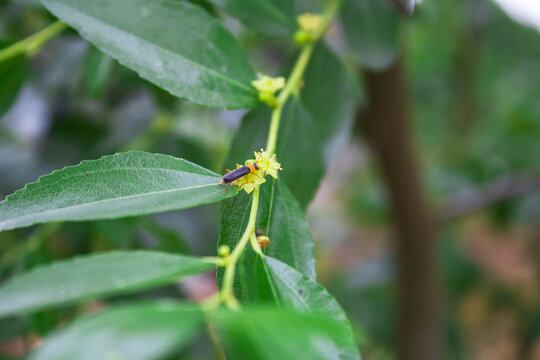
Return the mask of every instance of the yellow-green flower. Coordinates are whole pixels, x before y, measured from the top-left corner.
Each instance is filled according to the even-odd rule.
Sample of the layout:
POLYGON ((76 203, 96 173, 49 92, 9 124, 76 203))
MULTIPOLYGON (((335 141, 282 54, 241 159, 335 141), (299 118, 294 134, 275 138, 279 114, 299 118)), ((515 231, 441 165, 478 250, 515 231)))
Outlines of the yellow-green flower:
POLYGON ((305 13, 297 17, 297 21, 300 29, 308 33, 314 34, 322 26, 323 22, 323 18, 321 15, 310 13, 305 13))
POLYGON ((255 188, 266 181, 262 175, 263 174, 259 174, 260 170, 254 173, 250 173, 243 177, 239 179, 234 181, 232 184, 238 186, 248 194, 252 192, 255 188))
POLYGON ((277 162, 275 153, 271 158, 262 148, 260 152, 254 152, 255 159, 250 159, 245 161, 244 165, 250 167, 251 171, 250 173, 232 182, 232 185, 238 186, 248 194, 261 184, 266 182, 264 177, 268 175, 277 178, 277 174, 278 170, 282 170, 280 163, 277 162), (257 169, 252 165, 257 164, 257 169))
POLYGON ((275 153, 271 158, 268 153, 262 149, 260 150, 262 151, 254 153, 256 159, 255 160, 259 168, 263 171, 265 176, 269 175, 277 179, 277 171, 282 170, 281 165, 276 159, 275 153))
POLYGON ((310 43, 315 41, 320 34, 320 30, 323 25, 324 21, 323 17, 320 15, 310 13, 306 13, 297 17, 297 21, 300 29, 296 32, 294 37, 296 42, 299 44, 305 44, 310 43))
POLYGON ((278 104, 275 94, 277 91, 283 89, 285 85, 285 78, 279 77, 274 78, 264 75, 259 75, 259 79, 252 81, 252 85, 257 89, 258 93, 259 100, 260 100, 268 105, 272 108, 275 108, 278 104))
POLYGON ((285 85, 285 77, 277 77, 275 78, 264 75, 259 75, 258 79, 251 82, 254 87, 260 92, 264 92, 274 94, 279 90, 283 89, 285 85))

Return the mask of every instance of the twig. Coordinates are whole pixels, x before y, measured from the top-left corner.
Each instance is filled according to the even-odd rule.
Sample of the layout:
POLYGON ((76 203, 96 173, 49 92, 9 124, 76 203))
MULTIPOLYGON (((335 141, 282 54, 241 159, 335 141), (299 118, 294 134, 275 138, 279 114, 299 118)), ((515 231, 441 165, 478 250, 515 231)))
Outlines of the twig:
POLYGON ((0 51, 0 62, 10 59, 21 54, 25 54, 32 55, 44 44, 59 34, 67 28, 67 25, 61 21, 56 21, 56 22, 42 30, 0 51))

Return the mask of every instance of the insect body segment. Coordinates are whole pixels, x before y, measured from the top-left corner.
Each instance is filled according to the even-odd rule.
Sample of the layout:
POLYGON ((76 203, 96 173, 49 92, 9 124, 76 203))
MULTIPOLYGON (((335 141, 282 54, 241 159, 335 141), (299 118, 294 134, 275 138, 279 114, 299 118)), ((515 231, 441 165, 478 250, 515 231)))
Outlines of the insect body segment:
POLYGON ((261 149, 261 152, 254 152, 255 158, 246 161, 243 166, 237 164, 237 169, 230 171, 221 178, 220 183, 223 184, 228 184, 237 186, 249 194, 262 183, 266 182, 265 177, 268 175, 274 178, 277 178, 277 171, 281 170, 281 166, 276 160, 275 155, 270 155, 261 149))
POLYGON ((259 169, 259 168, 256 163, 252 163, 254 164, 250 164, 239 167, 236 169, 225 174, 220 182, 222 184, 227 184, 232 182, 245 176, 250 173, 254 172, 259 169))

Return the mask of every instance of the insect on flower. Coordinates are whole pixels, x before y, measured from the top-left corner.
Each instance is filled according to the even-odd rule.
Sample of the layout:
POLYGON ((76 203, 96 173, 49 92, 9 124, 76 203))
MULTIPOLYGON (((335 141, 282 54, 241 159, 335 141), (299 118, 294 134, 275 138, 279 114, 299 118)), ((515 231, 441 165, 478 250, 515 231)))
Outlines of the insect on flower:
POLYGON ((242 165, 237 165, 237 169, 230 171, 222 177, 220 184, 228 184, 238 186, 247 193, 249 193, 266 181, 264 177, 268 175, 274 178, 278 177, 277 172, 282 169, 280 165, 276 160, 275 153, 271 156, 262 149, 260 150, 262 151, 254 153, 255 159, 247 160, 242 167, 242 165))
POLYGON ((226 174, 223 177, 220 182, 220 184, 227 184, 239 179, 245 176, 250 173, 254 173, 255 171, 259 170, 257 163, 251 163, 253 164, 248 164, 243 166, 239 166, 236 170, 230 171, 226 174))

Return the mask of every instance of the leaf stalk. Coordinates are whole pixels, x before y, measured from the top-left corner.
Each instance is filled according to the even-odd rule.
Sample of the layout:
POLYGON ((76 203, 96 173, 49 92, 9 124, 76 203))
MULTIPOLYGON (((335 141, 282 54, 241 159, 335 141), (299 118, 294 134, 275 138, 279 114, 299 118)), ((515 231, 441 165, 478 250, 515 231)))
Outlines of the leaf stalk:
POLYGON ((40 31, 0 51, 0 63, 10 59, 21 54, 25 54, 30 56, 36 53, 39 49, 43 45, 66 29, 67 29, 67 25, 61 21, 57 21, 40 31))
POLYGON ((227 263, 225 267, 225 271, 222 289, 220 293, 220 302, 233 309, 238 309, 238 303, 233 294, 233 283, 236 266, 238 260, 242 254, 251 236, 255 231, 255 222, 257 213, 259 198, 259 187, 256 187, 253 191, 253 199, 248 224, 240 240, 228 258, 227 263))
MULTIPOLYGON (((303 44, 299 55, 289 77, 286 82, 285 86, 277 98, 277 103, 272 112, 266 148, 266 152, 271 156, 275 154, 277 140, 282 111, 291 94, 297 91, 301 85, 302 79, 305 71, 313 53, 316 43, 320 40, 328 28, 339 7, 341 0, 328 0, 326 8, 322 16, 323 20, 317 32, 313 41, 303 44)), ((237 310, 241 307, 233 292, 233 283, 237 262, 244 250, 249 240, 254 251, 260 255, 264 256, 257 242, 255 234, 255 222, 257 214, 259 199, 259 185, 253 191, 253 199, 248 224, 240 240, 226 262, 223 285, 219 295, 220 302, 233 310, 237 310)))

